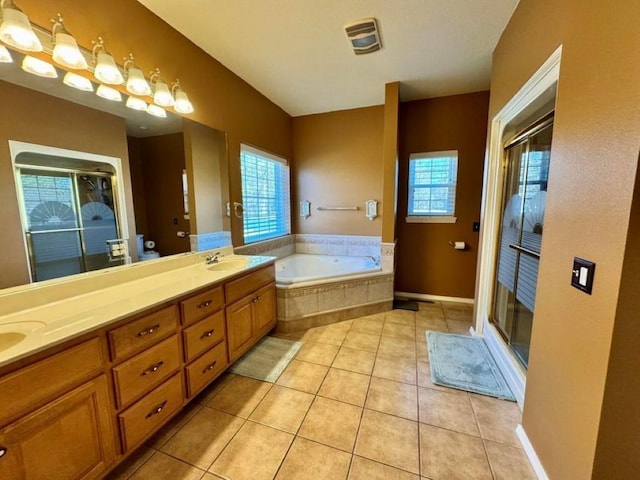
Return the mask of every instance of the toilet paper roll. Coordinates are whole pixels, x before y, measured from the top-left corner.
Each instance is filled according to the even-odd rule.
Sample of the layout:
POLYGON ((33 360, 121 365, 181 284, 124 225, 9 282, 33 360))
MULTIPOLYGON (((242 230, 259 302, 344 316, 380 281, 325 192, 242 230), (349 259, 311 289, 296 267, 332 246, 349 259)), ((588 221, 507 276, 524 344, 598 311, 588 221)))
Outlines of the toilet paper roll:
POLYGON ((151 240, 147 240, 149 241, 145 241, 144 244, 145 248, 151 250, 155 247, 155 242, 151 240))
POLYGON ((465 250, 466 246, 466 243, 462 241, 458 241, 454 242, 454 249, 457 250, 465 250))

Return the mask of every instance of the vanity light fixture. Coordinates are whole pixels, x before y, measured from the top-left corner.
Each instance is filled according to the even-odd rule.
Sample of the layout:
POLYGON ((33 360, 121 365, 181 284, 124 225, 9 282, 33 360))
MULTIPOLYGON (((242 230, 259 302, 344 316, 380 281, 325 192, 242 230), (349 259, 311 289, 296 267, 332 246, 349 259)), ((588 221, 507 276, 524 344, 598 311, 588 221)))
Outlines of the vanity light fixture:
POLYGON ((98 86, 96 91, 96 95, 107 100, 120 102, 122 101, 122 97, 121 93, 117 90, 102 84, 98 86))
POLYGON ((173 106, 175 101, 173 96, 167 84, 161 79, 159 67, 156 70, 152 72, 150 79, 151 83, 153 87, 153 100, 156 105, 163 107, 169 107, 173 106))
POLYGON ((53 24, 52 31, 52 38, 54 46, 52 54, 53 60, 61 66, 72 69, 87 69, 88 65, 84 56, 81 52, 75 39, 66 29, 64 25, 62 16, 59 12, 56 19, 52 19, 53 24))
POLYGON ((126 106, 134 110, 141 111, 146 111, 147 109, 147 103, 143 100, 139 98, 131 96, 129 96, 126 102, 126 106))
POLYGON ((189 100, 187 95, 182 89, 179 82, 179 79, 177 79, 172 86, 171 90, 174 96, 175 100, 174 106, 174 110, 179 113, 186 114, 192 113, 194 110, 193 106, 189 100))
POLYGON ((2 16, 2 20, 0 24, 0 40, 6 44, 17 49, 30 52, 41 52, 43 48, 42 44, 35 33, 27 16, 14 4, 13 0, 0 0, 0 8, 2 16))
POLYGON ((98 40, 93 42, 92 58, 95 65, 94 75, 96 79, 103 83, 111 85, 119 85, 124 82, 124 78, 113 57, 106 51, 102 37, 98 37, 98 40))
POLYGON ((93 85, 89 79, 87 78, 72 72, 67 72, 63 79, 63 83, 66 85, 79 90, 89 92, 93 92, 93 85))
POLYGON ((1 45, 0 46, 0 63, 12 63, 13 59, 9 51, 5 46, 1 45))
POLYGON ((151 94, 151 88, 148 83, 139 67, 136 66, 133 55, 130 52, 129 56, 124 58, 124 70, 127 77, 126 84, 126 89, 129 93, 140 96, 146 96, 151 94))
POLYGON ((52 64, 26 54, 22 62, 21 68, 25 71, 32 74, 42 77, 49 78, 58 78, 58 74, 55 68, 52 64))
POLYGON ((147 113, 156 117, 162 118, 166 118, 167 115, 165 110, 161 107, 158 106, 154 104, 149 104, 146 110, 147 113))

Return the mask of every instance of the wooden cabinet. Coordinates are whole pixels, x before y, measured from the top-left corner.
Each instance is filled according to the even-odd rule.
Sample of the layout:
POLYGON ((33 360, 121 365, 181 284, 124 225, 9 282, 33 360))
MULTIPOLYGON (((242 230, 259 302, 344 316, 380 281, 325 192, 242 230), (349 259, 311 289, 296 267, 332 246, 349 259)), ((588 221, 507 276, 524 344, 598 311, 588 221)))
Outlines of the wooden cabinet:
POLYGON ((4 480, 79 480, 100 478, 114 461, 116 455, 113 430, 105 376, 101 375, 66 394, 54 401, 0 430, 0 452, 6 452, 0 458, 0 477, 4 480))
POLYGON ((265 335, 276 326, 277 321, 276 312, 276 291, 275 284, 273 283, 263 287, 256 292, 256 301, 254 304, 254 325, 255 335, 258 339, 265 335))
POLYGON ((229 361, 233 362, 252 346, 254 342, 254 296, 248 296, 226 308, 227 336, 229 361))

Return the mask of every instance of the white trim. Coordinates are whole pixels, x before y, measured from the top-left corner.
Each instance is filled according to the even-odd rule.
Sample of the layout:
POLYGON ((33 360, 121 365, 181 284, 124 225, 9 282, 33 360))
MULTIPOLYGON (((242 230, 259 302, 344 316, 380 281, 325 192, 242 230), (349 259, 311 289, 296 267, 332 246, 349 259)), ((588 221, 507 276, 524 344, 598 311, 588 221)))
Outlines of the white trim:
POLYGON ((277 162, 282 163, 288 166, 289 163, 288 160, 282 157, 249 145, 242 143, 241 142, 240 149, 241 156, 243 152, 246 152, 256 156, 258 156, 272 160, 277 162))
POLYGON ((475 336, 483 336, 486 344, 488 348, 516 399, 521 410, 523 409, 526 384, 526 375, 493 325, 489 324, 486 318, 482 335, 476 331, 472 334, 475 336))
POLYGON ((407 216, 405 219, 406 223, 457 223, 457 217, 453 216, 407 216))
POLYGON ((545 471, 543 466, 532 445, 524 429, 521 424, 518 424, 515 430, 517 436, 527 456, 536 475, 539 480, 549 480, 549 478, 545 471))
POLYGON ((426 294, 417 293, 401 292, 396 292, 394 292, 394 296, 417 300, 430 301, 434 301, 449 302, 469 304, 473 305, 476 302, 473 298, 455 297, 426 294))
POLYGON ((478 334, 483 335, 484 319, 489 317, 491 308, 495 274, 495 262, 501 210, 503 180, 503 141, 504 131, 508 123, 548 89, 558 82, 559 77, 562 46, 560 46, 514 96, 492 120, 488 148, 488 153, 485 159, 481 213, 481 224, 480 241, 475 298, 477 299, 475 325, 478 334))

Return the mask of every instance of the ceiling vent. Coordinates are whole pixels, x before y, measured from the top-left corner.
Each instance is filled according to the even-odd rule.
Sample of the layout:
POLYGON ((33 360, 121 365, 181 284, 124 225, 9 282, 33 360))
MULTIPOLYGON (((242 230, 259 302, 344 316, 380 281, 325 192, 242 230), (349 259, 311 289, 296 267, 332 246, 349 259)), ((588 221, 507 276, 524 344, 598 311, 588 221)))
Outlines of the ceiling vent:
POLYGON ((381 43, 375 18, 365 18, 349 24, 344 27, 347 35, 356 55, 360 55, 374 52, 381 49, 381 43))

